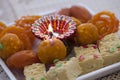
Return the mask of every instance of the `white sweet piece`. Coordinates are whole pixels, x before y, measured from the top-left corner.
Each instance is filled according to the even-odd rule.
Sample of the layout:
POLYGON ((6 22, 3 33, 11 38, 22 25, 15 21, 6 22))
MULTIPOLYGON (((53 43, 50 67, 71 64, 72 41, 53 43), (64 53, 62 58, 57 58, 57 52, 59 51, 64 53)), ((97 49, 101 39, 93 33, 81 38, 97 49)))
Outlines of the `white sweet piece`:
POLYGON ((25 80, 33 80, 31 79, 36 80, 41 80, 43 77, 45 79, 46 72, 45 65, 40 63, 36 63, 25 67, 24 70, 25 80))
POLYGON ((120 44, 119 35, 118 37, 117 33, 114 33, 110 34, 106 36, 100 41, 99 46, 100 52, 104 60, 104 66, 106 66, 120 61, 120 44))
POLYGON ((78 60, 78 59, 74 57, 72 58, 68 61, 64 62, 65 61, 58 63, 60 62, 57 63, 55 67, 51 67, 49 71, 47 73, 47 79, 50 80, 76 80, 76 79, 81 73, 81 69, 79 65, 78 60))
POLYGON ((58 80, 57 74, 55 69, 57 69, 55 67, 51 67, 47 73, 46 76, 47 80, 58 80))
POLYGON ((78 59, 74 57, 69 60, 71 61, 67 61, 64 65, 63 63, 63 66, 57 69, 57 75, 59 80, 76 80, 76 79, 81 73, 81 69, 79 65, 78 59))
POLYGON ((76 57, 79 57, 79 55, 84 54, 89 54, 87 53, 91 54, 95 53, 99 53, 99 52, 96 45, 94 44, 89 44, 89 45, 77 47, 74 47, 74 51, 76 55, 76 57))
POLYGON ((80 67, 82 68, 82 74, 84 74, 98 69, 102 67, 103 67, 103 61, 102 57, 97 48, 96 45, 92 44, 88 45, 84 46, 86 47, 81 46, 79 47, 75 47, 74 49, 77 59, 78 57, 80 67))

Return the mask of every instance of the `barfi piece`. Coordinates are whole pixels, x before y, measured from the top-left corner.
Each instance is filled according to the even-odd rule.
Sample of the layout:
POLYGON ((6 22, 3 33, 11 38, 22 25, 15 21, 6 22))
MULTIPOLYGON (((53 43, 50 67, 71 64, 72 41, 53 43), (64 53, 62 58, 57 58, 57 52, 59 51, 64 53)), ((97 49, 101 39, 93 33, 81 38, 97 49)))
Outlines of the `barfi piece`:
POLYGON ((47 80, 58 80, 56 69, 56 67, 51 67, 48 71, 46 75, 47 80))
POLYGON ((79 65, 78 60, 78 59, 74 57, 72 58, 68 61, 65 61, 56 63, 55 67, 51 67, 49 71, 48 70, 46 78, 49 80, 76 80, 76 79, 81 73, 81 69, 79 65))
POLYGON ((46 72, 45 65, 40 63, 36 63, 25 67, 24 70, 25 80, 47 80, 45 78, 46 72))
POLYGON ((63 67, 57 68, 56 72, 57 70, 57 75, 59 80, 76 80, 77 77, 82 73, 81 68, 79 65, 78 59, 74 57, 72 58, 64 64, 61 66, 63 67))
POLYGON ((84 53, 84 55, 88 54, 99 53, 97 46, 98 45, 92 44, 87 45, 78 47, 74 47, 74 50, 76 57, 79 57, 79 55, 83 55, 84 53))
POLYGON ((87 45, 83 47, 84 46, 76 47, 75 46, 74 51, 78 60, 79 60, 79 64, 82 69, 82 74, 84 74, 98 69, 102 67, 103 67, 103 61, 104 61, 96 46, 97 45, 91 44, 89 45, 87 45))
POLYGON ((104 66, 107 66, 120 61, 120 40, 118 35, 116 34, 118 33, 114 33, 110 34, 106 36, 102 39, 101 40, 99 43, 99 49, 102 56, 104 60, 104 66))

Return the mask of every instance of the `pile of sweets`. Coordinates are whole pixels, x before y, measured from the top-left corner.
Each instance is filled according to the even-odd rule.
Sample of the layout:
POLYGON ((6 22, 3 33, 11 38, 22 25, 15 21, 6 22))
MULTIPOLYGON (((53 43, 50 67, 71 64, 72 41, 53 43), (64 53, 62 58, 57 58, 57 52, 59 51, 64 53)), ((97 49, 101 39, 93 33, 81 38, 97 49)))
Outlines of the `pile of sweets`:
POLYGON ((108 35, 101 39, 99 43, 99 47, 96 46, 98 45, 93 44, 85 45, 87 46, 74 47, 74 51, 76 55, 76 57, 69 58, 71 59, 67 61, 59 61, 54 65, 56 66, 49 67, 51 68, 47 71, 45 70, 45 66, 42 64, 37 65, 38 63, 31 65, 28 66, 24 68, 24 74, 26 78, 26 80, 30 80, 30 78, 34 78, 36 80, 74 80, 81 75, 87 73, 101 68, 120 61, 120 54, 119 50, 120 46, 120 40, 117 33, 112 33, 108 35), (36 67, 39 68, 41 68, 40 70, 35 69, 36 67), (26 74, 29 73, 30 75, 26 74), (42 68, 41 67, 42 65, 42 68))
POLYGON ((28 16, 24 16, 21 18, 15 21, 11 26, 7 26, 1 22, 0 23, 0 56, 6 63, 9 68, 15 68, 21 70, 25 69, 24 70, 25 79, 28 80, 74 80, 81 75, 85 74, 89 72, 93 71, 120 61, 120 55, 119 51, 120 45, 120 41, 118 36, 116 32, 118 32, 119 28, 119 21, 113 13, 109 11, 102 11, 94 15, 93 15, 85 8, 81 6, 73 6, 70 8, 63 9, 56 14, 70 16, 76 24, 76 31, 74 35, 69 38, 73 40, 73 44, 78 44, 76 45, 72 45, 74 48, 75 57, 69 57, 69 60, 64 60, 70 55, 66 56, 66 54, 67 48, 64 43, 60 40, 55 38, 56 39, 52 39, 44 40, 41 43, 39 39, 37 39, 31 30, 31 26, 35 23, 35 21, 42 17, 38 15, 28 16), (52 67, 46 68, 47 66, 44 64, 51 64, 56 59, 63 60, 65 61, 57 61, 52 67))

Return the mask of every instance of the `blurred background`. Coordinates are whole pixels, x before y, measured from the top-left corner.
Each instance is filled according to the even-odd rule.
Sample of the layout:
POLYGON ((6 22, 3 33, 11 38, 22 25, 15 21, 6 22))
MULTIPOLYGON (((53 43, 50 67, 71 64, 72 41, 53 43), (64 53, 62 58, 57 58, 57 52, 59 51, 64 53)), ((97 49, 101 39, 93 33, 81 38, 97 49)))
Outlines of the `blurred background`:
POLYGON ((34 14, 41 15, 45 15, 53 12, 61 8, 66 7, 70 7, 72 5, 77 4, 84 5, 88 7, 90 9, 95 13, 96 13, 103 10, 108 10, 114 12, 119 19, 120 19, 120 0, 0 0, 0 21, 3 21, 8 24, 12 22, 16 19, 19 18, 24 15, 36 15, 34 14))

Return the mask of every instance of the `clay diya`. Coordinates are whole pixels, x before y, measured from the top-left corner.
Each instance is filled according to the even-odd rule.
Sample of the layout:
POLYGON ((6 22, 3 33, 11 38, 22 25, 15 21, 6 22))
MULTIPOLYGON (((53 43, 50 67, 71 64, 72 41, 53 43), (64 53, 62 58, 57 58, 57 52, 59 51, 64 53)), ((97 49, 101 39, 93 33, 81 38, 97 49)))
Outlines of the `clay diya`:
POLYGON ((44 16, 37 20, 35 22, 32 26, 31 28, 33 33, 34 33, 34 35, 42 40, 46 40, 46 39, 50 38, 51 34, 52 36, 53 37, 61 40, 65 39, 70 38, 71 35, 75 33, 76 29, 76 24, 72 19, 72 18, 67 16, 61 15, 47 15, 49 16, 44 16))

